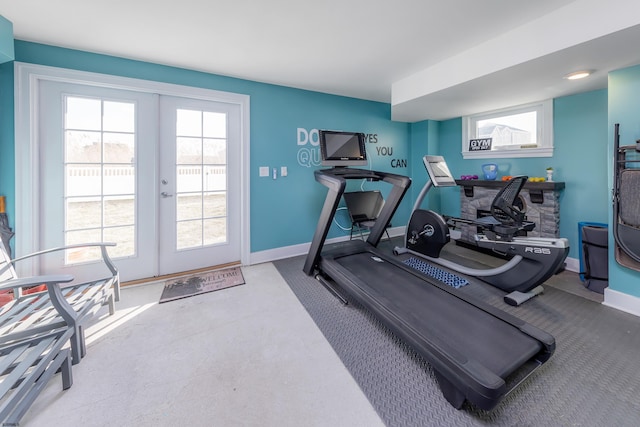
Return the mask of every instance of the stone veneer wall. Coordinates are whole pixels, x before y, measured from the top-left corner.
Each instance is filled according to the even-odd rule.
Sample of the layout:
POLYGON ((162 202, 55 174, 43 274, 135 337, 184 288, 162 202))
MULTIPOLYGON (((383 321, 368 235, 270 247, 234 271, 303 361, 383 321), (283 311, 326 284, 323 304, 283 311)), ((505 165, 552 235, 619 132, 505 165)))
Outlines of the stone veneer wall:
MULTIPOLYGON (((559 191, 553 190, 543 191, 543 203, 532 203, 528 189, 523 189, 519 196, 523 202, 526 219, 535 223, 536 227, 526 235, 529 237, 548 237, 555 238, 559 237, 560 208, 559 199, 559 191)), ((478 210, 490 211, 491 204, 498 192, 500 188, 491 188, 479 186, 473 186, 474 193, 473 197, 466 197, 464 188, 460 189, 461 199, 461 217, 464 219, 476 219, 478 210)), ((475 226, 465 226, 460 227, 461 235, 461 239, 470 242, 474 242, 474 235, 478 232, 475 226)))

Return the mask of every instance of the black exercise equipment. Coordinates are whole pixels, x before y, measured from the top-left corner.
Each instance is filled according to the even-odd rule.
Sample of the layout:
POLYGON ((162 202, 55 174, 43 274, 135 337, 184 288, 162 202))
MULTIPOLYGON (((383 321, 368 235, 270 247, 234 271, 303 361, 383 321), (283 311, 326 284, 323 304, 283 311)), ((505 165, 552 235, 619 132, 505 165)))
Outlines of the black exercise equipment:
POLYGON ((640 271, 640 199, 637 195, 640 191, 640 140, 634 145, 620 146, 619 124, 615 124, 614 147, 615 151, 614 170, 613 219, 613 233, 616 246, 614 253, 618 263, 626 267, 640 271))
MULTIPOLYGON (((343 196, 348 213, 351 221, 350 238, 353 238, 354 231, 358 232, 361 239, 364 239, 363 231, 371 229, 375 223, 384 205, 384 199, 378 190, 364 191, 345 192, 343 196)), ((387 230, 385 229, 388 238, 390 238, 387 230)), ((388 223, 387 228, 391 225, 388 223)))
POLYGON ((379 318, 381 322, 410 345, 431 364, 445 398, 456 408, 461 408, 465 400, 482 409, 489 410, 495 407, 503 397, 551 357, 555 349, 555 340, 551 335, 509 314, 424 275, 377 248, 380 238, 410 185, 410 178, 390 173, 347 168, 315 170, 315 179, 329 189, 303 270, 308 275, 313 275, 344 302, 351 298, 357 301, 379 318), (384 206, 366 241, 351 240, 324 247, 325 240, 346 185, 349 179, 365 179, 385 182, 392 185, 384 206))
POLYGON ((525 213, 518 208, 519 194, 527 180, 527 176, 517 176, 508 181, 495 197, 490 208, 491 215, 473 220, 442 216, 434 211, 419 209, 431 187, 457 186, 442 156, 423 156, 423 162, 430 178, 421 191, 415 203, 406 233, 405 248, 394 248, 395 254, 410 253, 460 273, 478 278, 500 289, 510 293, 504 299, 509 305, 518 305, 543 292, 542 283, 552 276, 562 267, 569 252, 569 241, 563 238, 519 237, 521 233, 533 230, 536 224, 525 220, 525 213), (494 268, 470 268, 440 257, 443 247, 450 242, 450 229, 463 224, 480 227, 483 233, 475 235, 475 245, 509 260, 494 268))
POLYGON ((608 227, 590 225, 582 227, 581 231, 582 253, 583 257, 584 271, 579 272, 584 276, 584 286, 593 291, 602 294, 604 293, 604 289, 608 287, 608 227))

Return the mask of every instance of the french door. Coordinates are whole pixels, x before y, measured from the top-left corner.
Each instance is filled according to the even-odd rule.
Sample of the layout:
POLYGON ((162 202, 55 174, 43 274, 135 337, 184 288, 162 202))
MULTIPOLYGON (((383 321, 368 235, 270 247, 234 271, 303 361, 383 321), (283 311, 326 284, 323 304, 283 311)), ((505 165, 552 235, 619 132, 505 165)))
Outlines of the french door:
POLYGON ((240 159, 240 113, 238 105, 219 103, 179 97, 161 96, 160 101, 160 154, 159 192, 160 210, 159 233, 159 274, 167 274, 240 259, 240 168, 236 166, 240 159))
MULTIPOLYGON (((109 252, 119 269, 123 281, 151 277, 231 262, 240 260, 241 208, 241 112, 238 104, 44 80, 40 84, 38 142, 39 148, 39 194, 40 248, 47 248, 79 243, 108 241, 118 243, 109 252)), ((79 250, 47 257, 40 268, 48 272, 72 272, 76 277, 88 275, 99 256, 98 250, 79 250)))

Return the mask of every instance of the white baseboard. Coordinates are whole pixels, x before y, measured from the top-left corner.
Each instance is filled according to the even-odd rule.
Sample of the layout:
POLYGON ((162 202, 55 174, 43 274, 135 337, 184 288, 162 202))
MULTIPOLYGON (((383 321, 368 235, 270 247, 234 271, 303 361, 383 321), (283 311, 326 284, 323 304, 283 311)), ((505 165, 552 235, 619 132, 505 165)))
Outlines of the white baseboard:
MULTIPOLYGON (((275 261, 281 259, 308 254, 311 244, 311 242, 295 245, 251 253, 250 258, 249 265, 275 261)), ((387 230, 391 237, 402 236, 405 232, 405 226, 400 227, 394 227, 387 230)), ((328 239, 325 244, 335 243, 349 240, 349 236, 342 236, 336 238, 328 239)))
POLYGON ((604 288, 604 298, 603 305, 605 305, 636 316, 640 316, 640 298, 607 288, 604 288))
POLYGON ((566 262, 565 269, 572 272, 579 273, 580 271, 580 264, 578 259, 574 258, 569 258, 569 257, 564 261, 566 262))

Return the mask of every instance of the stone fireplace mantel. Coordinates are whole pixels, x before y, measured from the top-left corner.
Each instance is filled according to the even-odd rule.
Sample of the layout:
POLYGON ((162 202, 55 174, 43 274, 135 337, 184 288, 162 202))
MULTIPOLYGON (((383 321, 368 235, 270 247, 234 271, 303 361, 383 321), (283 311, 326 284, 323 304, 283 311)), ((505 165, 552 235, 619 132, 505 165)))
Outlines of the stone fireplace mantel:
MULTIPOLYGON (((526 235, 532 237, 559 237, 560 207, 559 201, 561 192, 565 187, 565 182, 527 182, 520 193, 519 197, 528 221, 533 221, 536 225, 535 229, 526 235)), ((461 218, 474 220, 490 211, 491 203, 501 188, 505 185, 507 181, 471 180, 455 180, 460 187, 461 209, 461 218)), ((478 231, 476 226, 461 226, 462 241, 474 242, 474 236, 478 231)))

